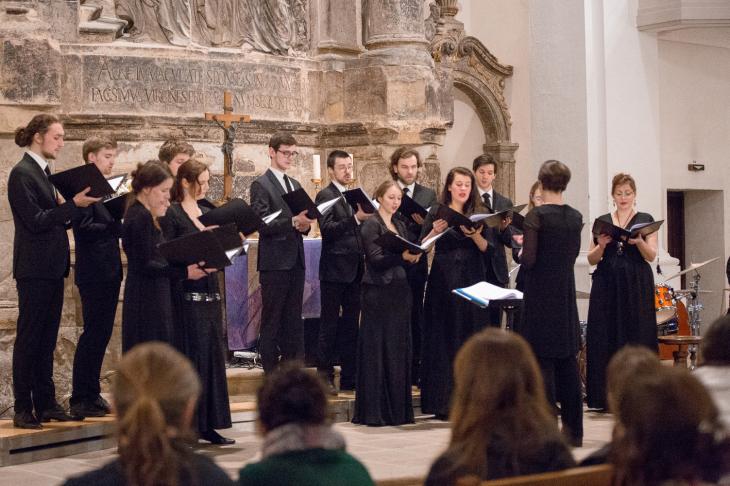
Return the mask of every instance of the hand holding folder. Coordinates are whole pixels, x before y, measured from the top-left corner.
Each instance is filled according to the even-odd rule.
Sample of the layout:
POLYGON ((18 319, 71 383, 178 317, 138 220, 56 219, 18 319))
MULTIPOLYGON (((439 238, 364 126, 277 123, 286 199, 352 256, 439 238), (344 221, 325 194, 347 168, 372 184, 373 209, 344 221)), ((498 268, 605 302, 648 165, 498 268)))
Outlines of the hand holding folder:
POLYGON ((319 218, 325 213, 339 200, 339 197, 330 200, 317 205, 312 200, 303 188, 298 188, 300 189, 281 195, 284 201, 294 215, 298 215, 305 211, 307 219, 314 220, 319 218))
POLYGON ((220 269, 232 264, 234 258, 243 252, 243 244, 234 223, 208 230, 193 233, 159 244, 157 248, 170 264, 184 266, 205 262, 205 268, 220 269))
POLYGON ((647 223, 638 223, 633 225, 628 229, 617 226, 600 219, 595 219, 592 229, 593 236, 597 238, 601 234, 610 236, 615 241, 625 241, 636 238, 640 236, 645 237, 659 230, 665 220, 663 220, 647 223))
POLYGON ((234 223, 237 227, 238 231, 246 235, 251 235, 269 223, 279 215, 281 211, 276 212, 263 218, 259 217, 258 215, 246 202, 239 198, 236 198, 223 205, 208 212, 199 217, 199 221, 206 226, 211 226, 215 225, 222 226, 227 224, 234 223))
POLYGON ((352 208, 353 212, 357 213, 359 209, 358 204, 363 212, 370 214, 374 213, 376 209, 372 201, 362 188, 356 188, 344 192, 343 195, 345 199, 352 208))
POLYGON ((380 236, 375 241, 375 243, 384 248, 394 253, 400 253, 407 251, 413 254, 420 254, 428 251, 433 244, 442 236, 447 233, 445 231, 437 234, 423 241, 420 245, 412 242, 391 231, 387 231, 380 236))
POLYGON ((89 198, 100 198, 114 193, 115 191, 99 170, 93 163, 80 166, 50 175, 48 178, 65 200, 72 200, 77 195, 89 189, 85 195, 89 198))

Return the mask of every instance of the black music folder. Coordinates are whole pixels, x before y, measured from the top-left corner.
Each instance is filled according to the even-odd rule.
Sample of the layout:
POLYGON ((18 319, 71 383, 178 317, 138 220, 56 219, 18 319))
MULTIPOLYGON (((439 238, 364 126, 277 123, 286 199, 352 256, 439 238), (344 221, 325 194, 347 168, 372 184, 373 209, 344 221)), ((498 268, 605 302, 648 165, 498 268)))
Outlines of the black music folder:
POLYGON ((416 243, 411 242, 397 234, 390 231, 386 231, 375 240, 375 243, 388 250, 395 253, 401 253, 406 250, 413 254, 425 253, 440 237, 447 233, 447 230, 423 241, 420 245, 416 243))
POLYGON ((525 216, 522 215, 516 212, 512 214, 512 220, 511 225, 515 228, 520 231, 524 231, 524 224, 525 216))
POLYGON ((99 170, 94 164, 87 164, 50 175, 49 180, 58 190, 61 195, 68 201, 89 186, 91 188, 87 196, 100 198, 114 193, 115 191, 99 170))
POLYGON ((526 204, 522 204, 494 213, 490 214, 483 220, 486 225, 491 228, 499 226, 504 219, 511 217, 514 219, 515 215, 520 216, 524 222, 524 217, 518 214, 528 205, 526 204))
POLYGON ((245 235, 250 235, 262 228, 269 222, 268 218, 262 218, 243 200, 239 198, 235 198, 223 205, 205 213, 199 217, 199 221, 206 226, 218 225, 221 226, 231 223, 235 223, 239 231, 245 235))
POLYGON ((631 238, 635 238, 640 235, 645 237, 659 230, 665 220, 661 220, 649 223, 640 223, 632 225, 630 228, 622 228, 600 219, 596 219, 593 224, 592 231, 594 237, 604 234, 611 236, 614 241, 625 241, 631 238))
POLYGON ((329 210, 337 201, 339 197, 330 200, 317 205, 312 200, 303 188, 300 188, 296 190, 282 195, 283 199, 288 206, 292 213, 295 216, 306 210, 308 219, 317 219, 329 210))
POLYGON ((104 198, 103 204, 115 220, 122 220, 124 216, 127 206, 128 197, 130 193, 127 193, 119 195, 114 195, 108 198, 104 198))
POLYGON ((213 268, 220 269, 232 264, 234 258, 243 252, 243 245, 235 223, 213 229, 196 232, 159 244, 157 248, 170 264, 185 266, 204 261, 206 268, 213 268))
POLYGON ((345 199, 352 208, 354 212, 358 212, 358 203, 363 211, 370 214, 375 212, 376 208, 372 201, 362 188, 355 188, 344 192, 343 195, 345 199))
POLYGON ((435 215, 435 220, 444 219, 447 223, 449 227, 459 228, 461 225, 472 229, 477 227, 482 224, 483 220, 492 215, 489 214, 474 214, 468 217, 452 209, 446 205, 440 204, 435 215))
POLYGON ((424 218, 427 216, 428 210, 419 204, 412 198, 404 194, 401 201, 401 204, 397 211, 410 220, 412 220, 412 215, 417 214, 424 218))

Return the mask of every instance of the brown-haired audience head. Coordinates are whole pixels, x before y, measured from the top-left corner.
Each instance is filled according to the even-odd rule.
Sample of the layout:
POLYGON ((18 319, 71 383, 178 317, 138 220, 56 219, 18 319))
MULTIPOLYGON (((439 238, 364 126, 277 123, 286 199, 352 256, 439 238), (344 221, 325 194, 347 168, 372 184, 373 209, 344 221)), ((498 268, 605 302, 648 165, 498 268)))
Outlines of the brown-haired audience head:
POLYGON ((609 362, 606 373, 607 382, 606 386, 606 390, 608 409, 614 413, 618 410, 618 405, 622 392, 635 376, 644 373, 654 373, 661 364, 656 353, 643 346, 637 345, 626 345, 617 351, 613 356, 609 362))
POLYGON ((390 158, 390 163, 389 170, 393 180, 399 180, 405 185, 409 185, 417 181, 418 169, 422 167, 423 163, 420 155, 417 150, 406 147, 400 147, 393 152, 390 158))
POLYGON ((118 146, 116 140, 110 137, 102 136, 95 136, 86 140, 82 147, 82 155, 85 163, 91 163, 95 164, 103 175, 107 176, 111 175, 115 161, 118 146))
POLYGON ((208 166, 202 162, 191 158, 180 166, 172 189, 173 200, 177 202, 182 202, 185 198, 185 196, 188 192, 192 198, 196 200, 203 198, 208 189, 210 174, 208 166))
POLYGON ((534 208, 534 207, 542 205, 543 202, 542 197, 542 193, 539 181, 535 181, 531 187, 529 192, 528 205, 528 212, 534 208))
POLYGON ((179 484, 181 472, 189 466, 180 460, 180 449, 185 447, 177 444, 176 439, 192 436, 191 425, 196 403, 201 390, 199 378, 189 360, 169 345, 161 342, 147 342, 137 345, 123 355, 112 383, 113 406, 117 417, 118 448, 120 459, 128 484, 149 486, 161 484, 179 484))
POLYGON ((159 150, 158 156, 159 160, 167 164, 170 168, 172 174, 176 176, 179 166, 181 165, 192 157, 195 153, 194 147, 189 143, 179 139, 173 138, 165 141, 159 150))
POLYGON ((571 171, 566 165, 559 161, 555 160, 548 160, 541 165, 538 175, 538 180, 540 183, 543 191, 548 191, 560 193, 564 192, 571 178, 571 171))
POLYGON ((64 145, 64 138, 65 134, 59 118, 54 115, 48 114, 40 114, 33 117, 25 127, 18 127, 15 131, 15 143, 20 147, 27 147, 35 153, 46 159, 52 160, 56 158, 60 150, 64 145))
POLYGON ((730 315, 725 315, 715 320, 705 332, 700 345, 700 360, 702 365, 719 366, 730 366, 730 315))
POLYGON ((634 179, 631 175, 624 173, 618 173, 612 178, 611 195, 615 194, 617 187, 624 185, 628 185, 633 192, 636 193, 636 184, 634 179))
POLYGON ((514 437, 502 437, 509 442, 503 446, 515 451, 519 442, 528 440, 533 441, 548 434, 560 438, 550 406, 545 396, 544 386, 540 369, 528 343, 516 333, 495 328, 488 328, 470 337, 457 353, 454 363, 454 388, 451 405, 452 436, 449 448, 460 468, 482 477, 486 477, 486 452, 492 433, 497 429, 502 432, 514 433, 514 437), (488 378, 484 375, 488 369, 488 378))
POLYGON ((327 400, 324 385, 318 376, 302 368, 302 364, 295 361, 288 361, 280 364, 272 373, 265 376, 264 383, 257 393, 257 400, 260 426, 265 434, 281 426, 292 423, 306 425, 320 425, 327 422, 327 400))
POLYGON ((445 205, 450 205, 454 199, 452 195, 452 190, 456 190, 454 184, 457 179, 469 179, 470 189, 469 195, 463 206, 463 214, 468 215, 474 213, 479 203, 479 197, 474 175, 470 170, 464 167, 455 167, 448 172, 440 198, 440 202, 445 205))
POLYGON ((706 389, 689 371, 683 368, 659 366, 653 373, 642 373, 631 378, 624 388, 618 402, 618 417, 612 449, 612 461, 616 467, 615 484, 626 486, 655 486, 673 480, 686 481, 691 484, 700 479, 708 479, 708 475, 716 474, 719 462, 714 436, 721 431, 717 409, 706 389))

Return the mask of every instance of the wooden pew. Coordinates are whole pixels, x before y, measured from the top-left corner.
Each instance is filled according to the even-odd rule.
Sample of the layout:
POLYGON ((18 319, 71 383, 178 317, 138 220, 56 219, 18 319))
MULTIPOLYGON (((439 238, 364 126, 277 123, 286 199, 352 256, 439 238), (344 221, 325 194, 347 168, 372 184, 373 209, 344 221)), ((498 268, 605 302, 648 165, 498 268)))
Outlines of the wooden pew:
POLYGON ((598 466, 577 467, 555 472, 521 476, 496 480, 482 481, 475 477, 469 478, 462 478, 457 482, 457 486, 574 486, 611 486, 613 475, 613 466, 609 465, 596 465, 598 466))

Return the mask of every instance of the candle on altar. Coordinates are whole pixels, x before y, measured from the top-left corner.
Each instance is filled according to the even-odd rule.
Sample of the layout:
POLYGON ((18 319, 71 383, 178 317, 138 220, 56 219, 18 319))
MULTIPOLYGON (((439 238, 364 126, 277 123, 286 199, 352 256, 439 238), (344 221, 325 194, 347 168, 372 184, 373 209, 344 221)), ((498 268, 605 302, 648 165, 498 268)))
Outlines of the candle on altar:
POLYGON ((313 172, 312 178, 316 180, 321 180, 321 174, 320 155, 318 154, 314 154, 313 157, 313 164, 312 168, 313 172))

